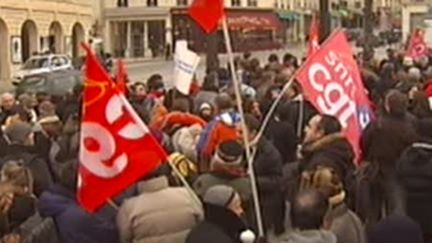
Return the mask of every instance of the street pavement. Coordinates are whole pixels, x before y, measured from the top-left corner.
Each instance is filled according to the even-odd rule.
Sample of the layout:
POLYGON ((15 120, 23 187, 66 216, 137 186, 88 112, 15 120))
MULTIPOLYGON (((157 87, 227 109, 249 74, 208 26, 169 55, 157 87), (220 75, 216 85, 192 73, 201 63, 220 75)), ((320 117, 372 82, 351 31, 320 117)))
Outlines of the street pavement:
MULTIPOLYGON (((161 59, 140 62, 136 63, 127 63, 126 66, 131 82, 137 82, 139 81, 144 82, 153 74, 160 73, 164 78, 164 80, 167 87, 172 87, 173 74, 174 68, 174 63, 172 60, 168 61, 161 59)), ((306 54, 306 44, 296 44, 294 45, 290 45, 283 49, 270 50, 264 51, 252 52, 252 57, 259 59, 262 65, 266 63, 270 54, 277 54, 281 60, 286 53, 290 53, 296 56, 300 59, 306 54)), ((196 73, 198 80, 202 81, 205 75, 206 60, 205 55, 201 55, 201 60, 196 73)), ((386 48, 383 47, 375 49, 376 56, 378 59, 385 57, 385 52, 386 48)), ((227 67, 228 57, 226 54, 220 54, 219 58, 222 67, 227 67)), ((358 53, 362 50, 353 46, 354 52, 358 53)), ((235 53, 234 56, 241 56, 243 53, 235 53)))
MULTIPOLYGON (((153 74, 161 74, 164 78, 165 83, 167 87, 172 87, 173 74, 174 70, 174 64, 173 60, 166 61, 165 59, 154 59, 152 60, 147 60, 136 62, 126 60, 126 66, 131 82, 144 82, 153 74)), ((290 53, 296 56, 300 59, 306 54, 306 44, 291 44, 282 49, 271 50, 252 52, 252 57, 259 59, 262 65, 266 63, 270 54, 277 54, 281 60, 286 53, 290 53)), ((196 73, 198 80, 202 81, 205 75, 206 60, 205 55, 201 55, 201 60, 196 73)), ((9 81, 0 81, 0 92, 13 91, 14 88, 9 81)), ((377 59, 385 57, 385 48, 382 47, 375 49, 377 59)), ((219 59, 222 66, 227 67, 228 57, 226 54, 219 54, 219 59)), ((353 47, 355 53, 359 53, 362 49, 353 47)), ((243 53, 235 53, 234 56, 241 56, 243 53)))
MULTIPOLYGON (((160 59, 149 62, 147 60, 140 63, 130 63, 126 64, 127 70, 130 78, 132 82, 142 81, 146 81, 151 75, 157 73, 161 74, 164 78, 165 83, 168 87, 172 86, 173 73, 174 67, 174 63, 172 60, 168 61, 160 59)), ((252 52, 253 58, 258 58, 262 64, 266 63, 269 55, 274 53, 278 55, 282 59, 285 53, 289 52, 296 56, 301 58, 304 54, 305 46, 300 44, 296 44, 284 49, 269 50, 265 51, 252 52)), ((205 74, 206 60, 205 55, 201 55, 201 60, 196 73, 198 80, 203 80, 205 74)), ((228 60, 228 56, 225 54, 219 54, 219 59, 222 67, 227 67, 228 60)), ((241 56, 243 53, 235 53, 234 56, 241 56)))

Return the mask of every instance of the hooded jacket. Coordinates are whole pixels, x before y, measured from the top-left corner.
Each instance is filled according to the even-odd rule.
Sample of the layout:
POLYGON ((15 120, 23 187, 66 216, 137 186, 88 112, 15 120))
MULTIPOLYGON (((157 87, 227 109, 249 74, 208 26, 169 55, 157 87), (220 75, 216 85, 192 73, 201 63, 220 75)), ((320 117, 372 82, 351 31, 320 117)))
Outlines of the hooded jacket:
POLYGON ((432 212, 429 207, 432 203, 432 142, 418 142, 420 143, 415 143, 404 152, 397 164, 397 175, 403 189, 405 195, 406 213, 413 219, 420 224, 424 233, 432 236, 432 212))
POLYGON ((307 231, 294 231, 285 237, 281 240, 281 243, 336 243, 337 241, 336 236, 332 233, 328 231, 320 230, 309 230, 307 231))
POLYGON ((47 191, 43 193, 39 200, 38 206, 41 217, 52 217, 56 224, 62 243, 118 243, 119 239, 117 229, 114 218, 114 214, 111 215, 102 211, 100 213, 90 214, 84 211, 78 204, 75 198, 75 194, 61 186, 55 185, 47 191))
POLYGON ((303 158, 300 165, 302 171, 307 170, 312 170, 318 166, 327 166, 334 169, 341 178, 345 178, 355 169, 354 164, 354 152, 352 146, 346 138, 342 133, 336 133, 325 136, 317 141, 304 145, 301 152, 303 158))

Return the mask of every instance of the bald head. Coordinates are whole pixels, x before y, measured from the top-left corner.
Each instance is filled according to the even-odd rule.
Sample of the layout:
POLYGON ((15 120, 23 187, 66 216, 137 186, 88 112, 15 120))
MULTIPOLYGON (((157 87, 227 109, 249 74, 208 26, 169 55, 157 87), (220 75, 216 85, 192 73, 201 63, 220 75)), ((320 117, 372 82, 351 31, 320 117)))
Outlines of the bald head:
POLYGON ((16 101, 14 95, 10 93, 6 92, 8 93, 3 93, 1 96, 1 105, 3 110, 11 110, 14 106, 16 101))
POLYGON ((291 212, 291 216, 293 227, 302 230, 313 230, 320 229, 323 225, 325 216, 328 210, 329 206, 328 200, 323 194, 316 190, 306 190, 298 194, 293 203, 291 212))

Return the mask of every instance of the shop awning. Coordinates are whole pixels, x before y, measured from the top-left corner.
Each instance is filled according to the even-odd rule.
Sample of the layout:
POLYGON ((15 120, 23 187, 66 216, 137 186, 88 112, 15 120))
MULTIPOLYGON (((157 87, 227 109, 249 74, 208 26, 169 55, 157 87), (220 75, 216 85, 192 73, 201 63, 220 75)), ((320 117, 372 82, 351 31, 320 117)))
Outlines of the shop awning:
POLYGON ((227 19, 228 25, 230 29, 252 29, 250 28, 257 29, 277 29, 282 27, 282 25, 275 13, 271 12, 227 12, 227 19))
POLYGON ((295 21, 300 19, 300 15, 296 12, 290 11, 280 11, 277 13, 280 19, 285 20, 291 21, 295 21))

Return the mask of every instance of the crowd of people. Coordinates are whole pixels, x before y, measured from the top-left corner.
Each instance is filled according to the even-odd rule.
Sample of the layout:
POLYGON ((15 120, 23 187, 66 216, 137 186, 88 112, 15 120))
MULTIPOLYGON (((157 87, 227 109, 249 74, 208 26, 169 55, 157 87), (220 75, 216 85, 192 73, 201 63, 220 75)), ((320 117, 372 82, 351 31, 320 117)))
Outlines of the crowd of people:
POLYGON ((295 56, 287 54, 282 59, 272 54, 265 65, 247 53, 235 59, 236 73, 242 82, 240 87, 245 115, 241 117, 235 103, 233 82, 229 71, 223 68, 206 74, 201 86, 195 79, 188 96, 164 86, 163 76, 155 74, 146 81, 129 84, 127 97, 139 116, 149 127, 152 134, 169 155, 169 161, 155 171, 141 179, 96 213, 90 214, 80 207, 76 199, 82 87, 76 87, 67 97, 54 97, 43 93, 15 95, 8 93, 1 94, 0 179, 0 231, 3 242, 86 243, 116 243, 120 242, 151 243, 231 243, 250 242, 319 243, 432 243, 432 214, 429 208, 432 202, 432 110, 428 98, 432 92, 432 60, 426 57, 415 61, 389 49, 388 56, 379 62, 359 63, 364 84, 376 116, 363 132, 360 143, 362 155, 359 161, 337 118, 319 113, 303 94, 301 85, 296 82, 283 93, 283 97, 263 134, 259 132, 264 118, 275 100, 300 64, 295 56), (251 169, 255 172, 264 236, 259 235, 259 223, 256 216, 250 173, 251 169), (247 152, 255 155, 249 169, 246 158, 247 152), (246 152, 245 140, 251 145, 246 152), (242 140, 245 131, 248 137, 242 140), (246 128, 242 127, 242 117, 246 128))

